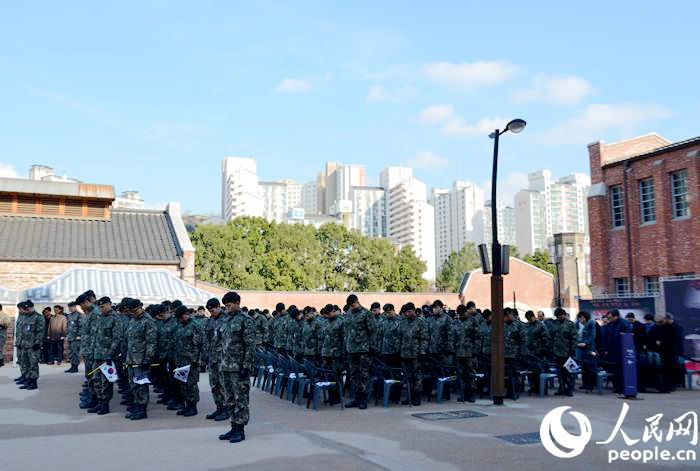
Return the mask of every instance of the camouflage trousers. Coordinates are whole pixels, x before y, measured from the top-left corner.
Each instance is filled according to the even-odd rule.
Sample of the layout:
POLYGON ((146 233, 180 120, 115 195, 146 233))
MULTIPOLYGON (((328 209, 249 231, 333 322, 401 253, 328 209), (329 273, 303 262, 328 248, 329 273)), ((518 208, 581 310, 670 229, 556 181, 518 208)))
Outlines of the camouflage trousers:
MULTIPOLYGON (((113 396, 113 384, 104 375, 101 370, 97 370, 92 376, 92 381, 88 381, 93 384, 95 396, 98 401, 105 401, 107 402, 111 400, 113 396)), ((95 366, 103 364, 101 360, 97 360, 95 363, 95 366)))
POLYGON ((209 361, 208 368, 209 382, 211 390, 212 396, 217 407, 223 407, 225 400, 221 376, 220 365, 219 361, 209 361))
POLYGON ((242 425, 247 425, 249 421, 249 402, 250 382, 250 378, 241 378, 239 371, 222 371, 220 376, 224 392, 224 408, 230 414, 231 424, 242 425))
POLYGON ((348 371, 349 380, 354 387, 356 392, 365 393, 369 382, 370 357, 369 353, 348 353, 349 363, 349 373, 348 371))
POLYGON ((412 399, 416 400, 420 398, 420 392, 419 385, 421 385, 422 377, 422 371, 421 362, 415 358, 401 358, 401 365, 410 388, 412 399))
POLYGON ((200 374, 199 367, 194 364, 191 364, 189 374, 186 382, 181 382, 176 380, 180 394, 180 397, 185 401, 191 403, 197 403, 200 399, 198 383, 200 374))
POLYGON ((128 371, 129 391, 134 404, 137 405, 147 405, 149 401, 149 384, 137 384, 134 382, 135 374, 135 367, 128 366, 128 371))
POLYGON ((344 360, 340 357, 323 357, 323 367, 326 369, 331 370, 339 374, 341 373, 344 367, 344 360))
POLYGON ((0 364, 4 362, 4 355, 6 339, 7 338, 6 333, 6 329, 2 328, 0 328, 0 364))
POLYGON ((39 360, 41 355, 41 351, 30 348, 18 348, 18 361, 22 373, 26 377, 24 378, 36 380, 39 376, 39 360))
POLYGON ((89 357, 84 357, 84 364, 85 370, 84 372, 87 383, 87 389, 92 398, 96 398, 95 389, 95 375, 99 372, 96 372, 91 375, 88 373, 92 372, 95 367, 95 363, 93 359, 89 357))
POLYGON ((472 376, 474 373, 474 359, 471 357, 456 357, 458 379, 461 387, 468 397, 472 397, 472 376))
POLYGON ((69 349, 69 353, 68 357, 71 364, 76 366, 80 364, 80 340, 75 340, 73 341, 69 341, 68 344, 69 349))

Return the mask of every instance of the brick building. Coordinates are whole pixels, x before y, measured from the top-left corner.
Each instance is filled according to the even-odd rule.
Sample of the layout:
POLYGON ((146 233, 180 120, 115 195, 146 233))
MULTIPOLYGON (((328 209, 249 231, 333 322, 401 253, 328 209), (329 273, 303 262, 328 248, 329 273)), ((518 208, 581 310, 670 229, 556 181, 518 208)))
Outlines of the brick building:
POLYGON ((592 184, 588 198, 593 294, 621 294, 658 293, 660 277, 700 274, 700 136, 673 144, 653 132, 647 135, 611 144, 596 142, 588 146, 592 184))

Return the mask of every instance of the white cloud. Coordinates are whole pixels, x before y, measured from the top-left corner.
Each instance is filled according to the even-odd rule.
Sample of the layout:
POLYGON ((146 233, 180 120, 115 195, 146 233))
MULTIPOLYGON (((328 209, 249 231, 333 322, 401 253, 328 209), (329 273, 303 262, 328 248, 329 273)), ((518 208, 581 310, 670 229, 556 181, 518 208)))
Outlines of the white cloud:
POLYGON ((308 80, 287 78, 281 81, 276 88, 275 91, 279 93, 307 93, 312 90, 313 86, 312 82, 308 80))
POLYGON ((513 94, 513 100, 517 103, 525 103, 537 101, 542 101, 556 104, 567 105, 577 104, 584 98, 593 92, 593 86, 586 80, 576 76, 562 76, 558 77, 541 75, 534 79, 532 88, 519 90, 513 94))
MULTIPOLYGON (((528 185, 528 178, 526 173, 517 172, 513 172, 498 178, 497 195, 497 199, 502 201, 509 206, 514 206, 514 195, 522 189, 527 189, 528 185)), ((484 193, 485 200, 491 200, 491 181, 488 180, 483 182, 480 186, 484 193)))
POLYGON ((615 138, 621 138, 630 137, 637 129, 641 125, 651 121, 667 118, 672 114, 667 108, 655 105, 623 104, 618 105, 604 104, 593 104, 586 107, 582 113, 543 133, 538 136, 538 140, 551 144, 586 144, 600 139, 612 133, 615 138))
POLYGON ((409 100, 417 95, 415 88, 408 86, 400 87, 393 90, 387 90, 381 85, 372 85, 369 90, 366 100, 370 103, 385 102, 401 102, 409 100))
POLYGON ((1 163, 0 161, 0 177, 3 178, 20 178, 14 166, 7 164, 1 163))
POLYGON ((446 135, 456 137, 462 137, 480 135, 487 136, 496 129, 502 128, 507 121, 501 118, 484 118, 473 124, 466 122, 464 118, 460 116, 456 116, 448 121, 442 126, 441 131, 446 135))
POLYGON ((423 124, 435 124, 443 122, 453 117, 454 115, 454 110, 453 105, 439 104, 429 106, 419 113, 418 118, 423 124))
POLYGON ((447 166, 450 162, 449 160, 430 151, 420 151, 416 153, 415 157, 406 163, 407 166, 425 169, 434 169, 447 166))
POLYGON ((511 77, 516 72, 516 67, 507 62, 499 61, 479 61, 471 63, 460 63, 440 62, 428 63, 423 65, 423 71, 428 78, 433 81, 441 84, 464 89, 471 89, 483 86, 497 84, 511 77))

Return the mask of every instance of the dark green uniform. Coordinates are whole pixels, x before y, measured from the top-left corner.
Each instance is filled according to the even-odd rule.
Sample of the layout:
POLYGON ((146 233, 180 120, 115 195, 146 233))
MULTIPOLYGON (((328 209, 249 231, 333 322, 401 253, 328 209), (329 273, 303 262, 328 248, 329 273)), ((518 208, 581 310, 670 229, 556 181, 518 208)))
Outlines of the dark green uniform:
POLYGON ((399 316, 386 316, 381 325, 381 329, 379 330, 378 337, 381 336, 380 346, 379 350, 384 361, 388 363, 391 366, 398 366, 400 363, 400 343, 399 330, 401 319, 399 316))
POLYGON ((345 345, 344 334, 344 322, 342 317, 337 316, 335 317, 326 319, 322 335, 321 344, 321 351, 324 367, 338 373, 342 371, 344 364, 345 345))
POLYGON ((148 402, 149 394, 148 384, 137 384, 133 381, 138 373, 147 374, 150 368, 150 363, 155 357, 155 351, 157 344, 157 330, 155 321, 144 313, 139 317, 132 317, 127 325, 126 336, 128 340, 127 344, 126 363, 128 370, 129 387, 133 403, 140 406, 146 406, 148 402))
POLYGON ((68 341, 69 353, 69 359, 72 366, 77 367, 80 363, 81 327, 84 322, 85 316, 77 310, 74 312, 69 312, 66 314, 67 322, 67 327, 66 340, 68 341))
POLYGON ((349 378, 355 389, 356 393, 360 393, 363 398, 365 394, 369 379, 370 358, 369 355, 371 346, 375 344, 376 340, 376 324, 373 315, 366 309, 360 306, 359 308, 352 310, 346 315, 344 320, 346 349, 349 358, 349 378))
POLYGON ((552 352, 559 369, 560 389, 559 393, 569 395, 573 395, 574 383, 574 377, 564 368, 564 364, 570 357, 575 359, 575 354, 577 342, 577 330, 575 324, 567 318, 556 319, 548 325, 552 344, 552 352))
MULTIPOLYGON (((122 329, 122 324, 114 310, 111 310, 104 314, 99 314, 94 323, 93 330, 94 336, 92 340, 93 350, 93 358, 96 367, 105 362, 113 362, 119 353, 123 334, 122 329)), ((113 396, 113 385, 100 370, 93 374, 95 391, 97 402, 108 403, 113 396)))
POLYGON ((405 317, 400 321, 399 332, 399 349, 402 366, 409 384, 414 405, 420 404, 420 392, 419 387, 422 377, 422 366, 420 360, 427 352, 430 341, 430 334, 427 323, 424 319, 417 317, 413 318, 405 317))
POLYGON ((239 310, 238 311, 221 313, 224 320, 222 327, 222 360, 221 364, 222 380, 225 398, 225 406, 230 417, 232 426, 247 425, 249 420, 249 404, 250 376, 255 360, 256 331, 254 321, 246 314, 239 310))
POLYGON ((303 321, 302 334, 301 332, 302 337, 303 355, 305 359, 318 363, 321 352, 320 331, 321 327, 321 322, 319 322, 317 318, 303 321))
POLYGON ((206 321, 204 332, 204 341, 203 354, 207 365, 209 376, 209 382, 213 398, 217 408, 223 410, 224 402, 224 398, 223 389, 221 381, 221 359, 222 351, 221 330, 222 322, 221 317, 217 318, 209 317, 206 321))
POLYGON ((18 360, 22 373, 26 379, 35 383, 39 376, 39 361, 41 352, 41 348, 44 337, 45 320, 43 316, 34 310, 21 316, 21 322, 18 326, 18 332, 14 333, 16 337, 15 344, 18 350, 18 360))
POLYGON ((192 407, 200 401, 198 384, 199 380, 199 367, 203 338, 203 334, 201 325, 193 319, 189 319, 185 325, 180 324, 178 328, 175 332, 175 340, 173 346, 176 364, 176 368, 190 366, 189 374, 186 382, 179 382, 179 386, 181 391, 181 396, 188 406, 192 407))
POLYGON ((457 366, 459 380, 461 385, 465 392, 465 397, 461 399, 473 402, 472 376, 474 372, 475 355, 479 347, 478 343, 479 339, 479 324, 473 315, 454 321, 453 329, 454 348, 457 366))

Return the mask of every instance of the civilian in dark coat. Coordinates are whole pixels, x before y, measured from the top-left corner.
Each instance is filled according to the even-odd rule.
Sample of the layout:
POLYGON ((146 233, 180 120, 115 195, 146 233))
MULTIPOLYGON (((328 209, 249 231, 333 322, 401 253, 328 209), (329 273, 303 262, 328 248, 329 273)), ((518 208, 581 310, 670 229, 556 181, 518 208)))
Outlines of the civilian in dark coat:
POLYGON ((621 318, 619 310, 613 309, 607 313, 608 322, 603 329, 603 339, 601 361, 607 362, 608 370, 614 374, 613 379, 614 392, 621 394, 623 386, 622 375, 622 346, 620 334, 632 332, 632 327, 625 319, 621 318))
POLYGON ((665 315, 661 314, 655 315, 656 326, 649 333, 648 344, 648 349, 659 354, 661 360, 661 364, 658 370, 658 388, 660 393, 668 393, 674 389, 675 379, 675 367, 678 363, 678 358, 676 342, 676 332, 672 325, 668 323, 665 315))

